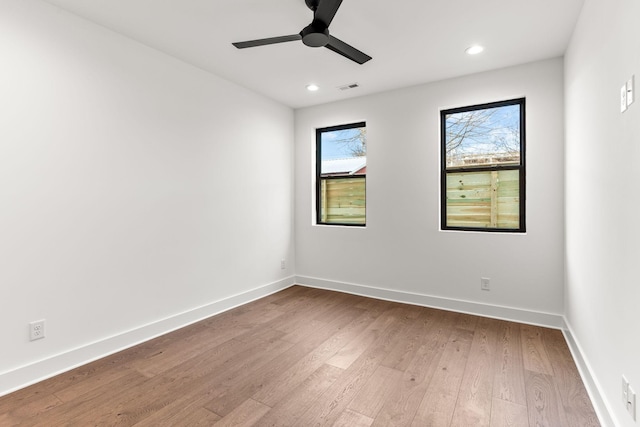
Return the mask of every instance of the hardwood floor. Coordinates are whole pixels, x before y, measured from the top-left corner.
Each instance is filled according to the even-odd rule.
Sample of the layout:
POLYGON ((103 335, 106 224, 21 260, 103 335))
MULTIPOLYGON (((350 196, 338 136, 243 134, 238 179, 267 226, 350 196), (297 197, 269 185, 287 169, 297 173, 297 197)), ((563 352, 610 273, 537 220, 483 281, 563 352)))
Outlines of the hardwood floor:
POLYGON ((296 286, 0 398, 0 425, 51 426, 134 426, 421 426, 598 426, 598 421, 561 331, 296 286))

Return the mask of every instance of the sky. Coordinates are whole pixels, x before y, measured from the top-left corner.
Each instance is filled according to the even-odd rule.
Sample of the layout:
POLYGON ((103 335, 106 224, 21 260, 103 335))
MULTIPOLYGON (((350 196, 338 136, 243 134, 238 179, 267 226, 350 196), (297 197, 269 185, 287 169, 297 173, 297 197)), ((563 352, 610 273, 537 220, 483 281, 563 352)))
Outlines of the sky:
POLYGON ((323 133, 321 142, 322 146, 321 152, 322 154, 322 160, 327 160, 353 157, 347 145, 343 141, 358 134, 358 128, 350 129, 323 133))
POLYGON ((516 104, 483 110, 479 110, 468 112, 455 113, 447 116, 447 127, 451 126, 451 132, 458 133, 456 127, 452 125, 455 117, 464 117, 469 114, 477 114, 483 112, 488 114, 489 119, 481 125, 476 127, 472 137, 463 139, 461 144, 456 151, 459 155, 465 153, 469 154, 478 153, 495 153, 504 152, 505 145, 519 150, 520 105, 516 104), (517 131, 515 134, 513 130, 517 131))

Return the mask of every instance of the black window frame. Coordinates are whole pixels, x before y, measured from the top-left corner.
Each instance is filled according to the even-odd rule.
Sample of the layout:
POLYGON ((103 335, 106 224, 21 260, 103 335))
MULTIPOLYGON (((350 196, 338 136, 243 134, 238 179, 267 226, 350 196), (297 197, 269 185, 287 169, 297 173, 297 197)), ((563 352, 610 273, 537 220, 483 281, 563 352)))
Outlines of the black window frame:
POLYGON ((526 98, 522 97, 503 101, 493 102, 449 109, 440 111, 441 145, 441 230, 485 232, 510 233, 526 233, 526 125, 526 98), (446 139, 446 119, 447 115, 465 112, 502 107, 513 105, 520 105, 520 164, 491 165, 472 167, 459 167, 447 168, 446 139), (462 173, 496 171, 503 170, 519 170, 519 228, 475 227, 447 225, 447 172, 462 173))
POLYGON ((358 122, 321 128, 316 128, 316 181, 315 190, 316 224, 319 225, 334 226, 361 227, 366 227, 366 188, 367 184, 366 173, 364 177, 365 181, 365 221, 361 224, 355 223, 323 222, 322 219, 321 191, 322 179, 330 180, 353 179, 348 177, 321 177, 322 155, 321 147, 322 145, 322 133, 359 128, 366 128, 366 122, 362 121, 363 122, 358 122))

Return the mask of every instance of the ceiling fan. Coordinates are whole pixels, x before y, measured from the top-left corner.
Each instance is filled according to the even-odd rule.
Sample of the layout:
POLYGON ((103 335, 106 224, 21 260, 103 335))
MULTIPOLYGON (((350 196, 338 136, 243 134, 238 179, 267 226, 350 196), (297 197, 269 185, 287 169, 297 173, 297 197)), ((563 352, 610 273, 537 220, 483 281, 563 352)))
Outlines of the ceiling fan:
POLYGON ((240 49, 266 45, 301 40, 306 45, 312 47, 325 47, 359 64, 363 64, 373 58, 346 43, 330 35, 328 28, 343 0, 305 0, 307 7, 313 11, 314 15, 312 23, 306 27, 298 34, 232 43, 236 48, 240 49))

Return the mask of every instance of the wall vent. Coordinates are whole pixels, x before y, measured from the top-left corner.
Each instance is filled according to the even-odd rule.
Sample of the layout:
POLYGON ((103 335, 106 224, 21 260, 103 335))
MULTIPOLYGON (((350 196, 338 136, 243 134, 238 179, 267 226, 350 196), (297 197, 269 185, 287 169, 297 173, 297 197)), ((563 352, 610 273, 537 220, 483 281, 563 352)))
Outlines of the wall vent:
POLYGON ((345 85, 338 87, 341 91, 349 90, 352 89, 360 87, 358 83, 353 83, 351 84, 345 85))

